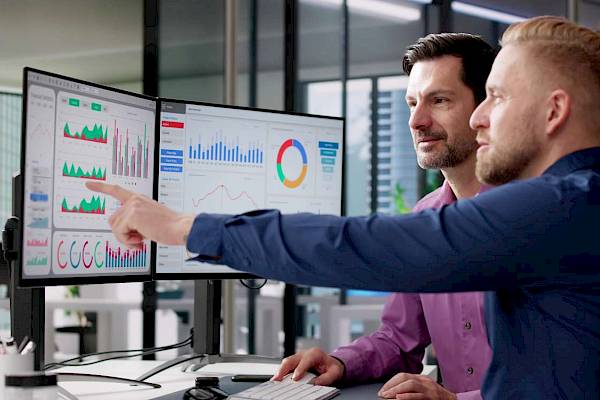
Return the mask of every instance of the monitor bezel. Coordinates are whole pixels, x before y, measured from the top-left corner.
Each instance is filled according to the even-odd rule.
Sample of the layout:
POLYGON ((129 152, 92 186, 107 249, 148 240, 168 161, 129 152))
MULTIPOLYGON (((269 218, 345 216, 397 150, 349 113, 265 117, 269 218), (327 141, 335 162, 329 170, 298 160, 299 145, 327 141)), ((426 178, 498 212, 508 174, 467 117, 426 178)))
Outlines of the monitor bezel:
MULTIPOLYGON (((19 259, 17 263, 18 286, 28 288, 67 285, 79 285, 136 282, 144 282, 153 280, 153 272, 156 261, 156 243, 151 241, 150 248, 151 260, 149 272, 144 274, 105 276, 74 276, 55 278, 23 278, 24 269, 22 265, 23 259, 24 218, 26 177, 25 170, 27 131, 26 121, 28 98, 28 73, 33 72, 98 88, 147 100, 154 101, 155 107, 154 152, 154 165, 155 169, 158 162, 158 135, 157 124, 159 120, 158 106, 160 102, 158 98, 111 87, 75 78, 26 66, 23 70, 23 92, 21 140, 21 156, 20 167, 21 181, 20 194, 21 198, 19 204, 17 204, 19 217, 19 259)), ((158 191, 158 176, 155 172, 153 179, 152 197, 156 200, 158 191)))
MULTIPOLYGON (((346 123, 345 118, 297 112, 293 112, 252 107, 232 105, 226 105, 214 103, 197 101, 189 101, 162 97, 158 97, 157 116, 159 122, 156 126, 157 132, 157 149, 160 149, 160 117, 162 113, 162 103, 176 103, 210 107, 262 112, 287 115, 337 120, 342 122, 342 159, 341 163, 342 173, 342 187, 340 201, 340 214, 342 217, 345 213, 344 205, 345 195, 344 190, 346 182, 345 166, 346 150, 346 123)), ((205 273, 195 272, 167 273, 160 273, 156 271, 157 262, 153 263, 153 280, 195 280, 246 279, 264 279, 264 278, 240 271, 228 273, 213 273, 209 272, 205 273)), ((156 180, 158 183, 158 176, 161 170, 157 169, 156 180)), ((158 192, 156 198, 158 200, 158 192)), ((159 158, 156 158, 157 163, 159 158)))

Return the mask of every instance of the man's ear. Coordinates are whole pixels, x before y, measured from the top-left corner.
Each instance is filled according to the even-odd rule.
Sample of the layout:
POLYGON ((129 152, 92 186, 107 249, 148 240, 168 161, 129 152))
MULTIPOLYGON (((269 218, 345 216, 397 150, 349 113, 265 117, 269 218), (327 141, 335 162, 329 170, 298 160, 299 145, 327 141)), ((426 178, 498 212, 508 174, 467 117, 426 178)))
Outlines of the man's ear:
POLYGON ((565 124, 571 113, 572 103, 571 96, 565 91, 561 89, 557 89, 551 93, 548 99, 548 107, 546 115, 546 135, 555 135, 565 124))

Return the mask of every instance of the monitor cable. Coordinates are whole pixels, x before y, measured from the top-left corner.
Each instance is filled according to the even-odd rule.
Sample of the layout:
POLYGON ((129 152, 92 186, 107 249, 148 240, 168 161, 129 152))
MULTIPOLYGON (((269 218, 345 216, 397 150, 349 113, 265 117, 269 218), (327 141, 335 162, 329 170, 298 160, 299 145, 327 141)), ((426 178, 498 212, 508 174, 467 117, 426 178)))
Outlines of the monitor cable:
POLYGON ((72 367, 93 365, 104 361, 128 358, 146 355, 179 348, 191 345, 192 341, 192 334, 188 338, 178 343, 171 345, 142 349, 118 350, 99 352, 85 354, 60 362, 51 363, 44 365, 43 370, 46 371, 61 367, 72 366, 72 367), (73 362, 76 361, 82 361, 87 358, 109 354, 131 353, 133 352, 136 354, 128 354, 117 356, 104 358, 97 360, 85 362, 73 362))

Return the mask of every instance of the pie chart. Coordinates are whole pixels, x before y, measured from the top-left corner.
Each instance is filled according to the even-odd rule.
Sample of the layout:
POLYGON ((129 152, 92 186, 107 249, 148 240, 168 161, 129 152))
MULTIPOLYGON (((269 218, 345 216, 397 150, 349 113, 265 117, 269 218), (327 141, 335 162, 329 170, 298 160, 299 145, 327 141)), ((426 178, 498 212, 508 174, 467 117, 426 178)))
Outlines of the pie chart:
POLYGON ((278 151, 277 158, 277 168, 278 178, 285 187, 293 189, 302 184, 306 176, 308 168, 308 164, 306 152, 304 147, 299 140, 289 138, 283 142, 278 151), (299 152, 302 164, 300 170, 299 175, 290 177, 284 173, 283 160, 285 153, 294 151, 299 152))

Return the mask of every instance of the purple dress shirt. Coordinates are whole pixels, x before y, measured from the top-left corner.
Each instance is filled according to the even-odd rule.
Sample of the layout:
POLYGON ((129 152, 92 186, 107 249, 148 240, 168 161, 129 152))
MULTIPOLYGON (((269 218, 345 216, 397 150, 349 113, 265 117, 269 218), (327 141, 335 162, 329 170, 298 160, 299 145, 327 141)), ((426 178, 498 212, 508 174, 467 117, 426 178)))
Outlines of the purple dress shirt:
MULTIPOLYGON (((426 347, 432 342, 436 352, 445 388, 456 394, 460 400, 470 400, 481 399, 480 388, 486 371, 491 360, 492 353, 487 337, 484 316, 484 300, 482 292, 466 292, 446 294, 421 294, 395 293, 388 298, 383 311, 381 325, 378 330, 334 351, 331 355, 341 360, 345 365, 345 381, 354 384, 369 381, 387 379, 399 372, 418 373, 422 372, 422 361, 426 347)), ((449 184, 445 181, 442 187, 431 193, 418 202, 413 211, 418 211, 428 208, 438 208, 457 200, 449 184)))

